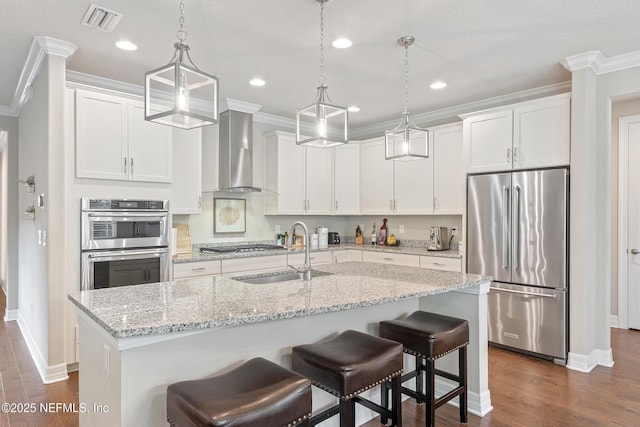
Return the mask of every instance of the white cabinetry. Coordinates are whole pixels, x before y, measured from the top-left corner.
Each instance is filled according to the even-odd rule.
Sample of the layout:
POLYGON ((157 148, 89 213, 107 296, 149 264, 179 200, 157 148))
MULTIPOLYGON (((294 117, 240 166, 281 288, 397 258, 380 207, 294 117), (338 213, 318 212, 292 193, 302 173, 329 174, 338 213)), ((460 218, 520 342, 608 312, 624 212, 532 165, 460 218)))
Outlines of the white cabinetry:
MULTIPOLYGON (((313 265, 314 266, 333 263, 333 257, 331 251, 323 251, 319 252, 310 252, 310 262, 313 269, 313 265)), ((297 266, 304 266, 305 253, 303 251, 302 253, 288 254, 288 265, 297 266)))
POLYGON ((359 203, 360 199, 360 145, 351 143, 333 148, 334 160, 334 195, 335 199, 334 208, 335 215, 356 215, 360 213, 359 203))
POLYGON ((220 260, 211 260, 207 261, 203 261, 179 263, 175 263, 173 266, 173 276, 174 280, 177 279, 192 277, 203 276, 220 274, 221 270, 221 264, 220 260))
POLYGON ((461 259, 457 258, 449 258, 426 256, 420 256, 420 267, 423 268, 446 271, 458 272, 462 272, 462 263, 461 259))
POLYGON ((173 158, 174 168, 173 179, 171 187, 171 202, 170 207, 173 214, 197 214, 201 213, 202 203, 202 146, 201 129, 184 130, 180 129, 173 129, 173 158))
POLYGON ((451 125, 445 125, 434 128, 432 133, 433 145, 433 213, 438 214, 462 214, 465 206, 465 176, 462 161, 462 122, 451 125))
POLYGON ((172 135, 170 127, 144 121, 144 107, 141 101, 114 95, 77 89, 76 94, 76 176, 82 178, 89 178, 169 183, 172 178, 172 135))
POLYGON ((367 262, 371 262, 404 266, 413 267, 420 267, 420 257, 416 255, 392 253, 386 252, 374 252, 365 250, 362 254, 362 261, 367 262))
POLYGON ((570 160, 570 94, 563 94, 462 116, 463 120, 463 152, 465 168, 468 173, 501 171, 502 170, 535 168, 568 165, 570 160))
POLYGON ((265 193, 265 214, 289 214, 328 215, 333 213, 333 150, 298 146, 295 142, 295 135, 278 131, 265 137, 265 186, 270 192, 265 193))
POLYGON ((364 142, 361 146, 360 167, 360 210, 362 214, 426 214, 433 213, 433 155, 426 159, 405 162, 385 160, 385 138, 378 138, 364 142))

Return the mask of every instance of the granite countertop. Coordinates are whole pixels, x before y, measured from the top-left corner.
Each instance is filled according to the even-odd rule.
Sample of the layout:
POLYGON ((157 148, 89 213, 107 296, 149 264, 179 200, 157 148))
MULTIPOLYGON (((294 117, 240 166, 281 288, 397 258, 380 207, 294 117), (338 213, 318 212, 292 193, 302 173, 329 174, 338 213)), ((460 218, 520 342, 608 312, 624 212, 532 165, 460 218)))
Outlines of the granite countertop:
POLYGON ((86 291, 70 294, 68 299, 115 338, 137 337, 198 330, 319 314, 387 303, 461 289, 488 282, 490 278, 477 275, 363 262, 347 262, 320 266, 316 269, 331 274, 315 276, 310 283, 297 280, 266 284, 248 284, 231 278, 239 275, 210 276, 149 284, 86 291))
MULTIPOLYGON (((425 247, 391 246, 364 245, 346 244, 339 244, 337 245, 329 245, 328 248, 316 249, 312 249, 311 252, 316 252, 342 250, 357 250, 377 252, 419 255, 447 258, 461 258, 460 252, 456 250, 434 251, 428 251, 425 247)), ((173 259, 173 263, 182 263, 213 260, 244 258, 277 255, 282 255, 294 253, 304 253, 304 249, 270 250, 255 252, 245 252, 218 254, 198 251, 201 246, 208 246, 203 244, 198 244, 193 246, 193 250, 191 254, 176 255, 173 259)))

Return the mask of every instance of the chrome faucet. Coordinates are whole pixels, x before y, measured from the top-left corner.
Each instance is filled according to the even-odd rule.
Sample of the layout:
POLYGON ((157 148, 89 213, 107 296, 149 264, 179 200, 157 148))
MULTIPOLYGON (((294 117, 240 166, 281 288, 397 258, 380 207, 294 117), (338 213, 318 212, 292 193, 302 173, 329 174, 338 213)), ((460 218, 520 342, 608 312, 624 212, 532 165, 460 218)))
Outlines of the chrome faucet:
POLYGON ((300 274, 302 279, 306 281, 310 281, 312 276, 311 274, 310 251, 309 231, 308 230, 307 225, 300 221, 295 221, 291 226, 288 233, 288 238, 287 245, 290 249, 292 245, 291 241, 294 229, 298 225, 302 227, 304 231, 305 253, 305 259, 303 268, 298 268, 291 265, 288 266, 292 268, 300 274))

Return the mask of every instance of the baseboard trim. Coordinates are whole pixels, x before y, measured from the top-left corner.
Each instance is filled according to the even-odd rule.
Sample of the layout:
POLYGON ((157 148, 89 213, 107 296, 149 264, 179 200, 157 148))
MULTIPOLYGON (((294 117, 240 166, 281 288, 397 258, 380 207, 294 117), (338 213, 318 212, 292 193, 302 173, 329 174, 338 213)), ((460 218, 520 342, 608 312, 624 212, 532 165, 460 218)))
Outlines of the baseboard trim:
POLYGON ((580 372, 588 373, 597 366, 612 367, 614 364, 612 351, 611 347, 607 350, 596 349, 587 355, 582 355, 570 352, 568 358, 566 367, 580 372))
POLYGON ((19 311, 15 309, 13 310, 5 309, 4 321, 17 321, 18 319, 18 315, 19 311))
MULTIPOLYGON (((494 410, 491 404, 490 391, 488 390, 481 393, 470 391, 467 392, 467 405, 469 413, 482 417, 494 410)), ((454 388, 458 384, 440 377, 436 377, 435 386, 435 393, 437 397, 439 397, 445 394, 454 388)), ((446 403, 459 408, 459 399, 456 398, 446 403)))
POLYGON ((41 378, 44 384, 49 384, 61 381, 68 380, 68 375, 66 365, 65 363, 49 366, 37 346, 35 341, 24 320, 20 312, 18 310, 17 320, 20 331, 26 344, 32 359, 41 378))
POLYGON ((619 328, 619 323, 618 316, 616 315, 611 315, 610 318, 610 327, 619 328))

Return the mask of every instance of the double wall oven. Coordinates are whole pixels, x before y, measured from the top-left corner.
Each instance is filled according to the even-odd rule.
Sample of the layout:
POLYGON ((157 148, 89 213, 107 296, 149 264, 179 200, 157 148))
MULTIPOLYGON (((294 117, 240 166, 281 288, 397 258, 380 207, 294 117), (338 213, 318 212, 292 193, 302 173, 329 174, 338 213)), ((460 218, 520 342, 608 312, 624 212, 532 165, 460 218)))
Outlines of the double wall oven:
POLYGON ((82 290, 105 288, 156 282, 169 280, 170 271, 169 224, 169 202, 164 200, 99 199, 81 198, 81 276, 82 290))

